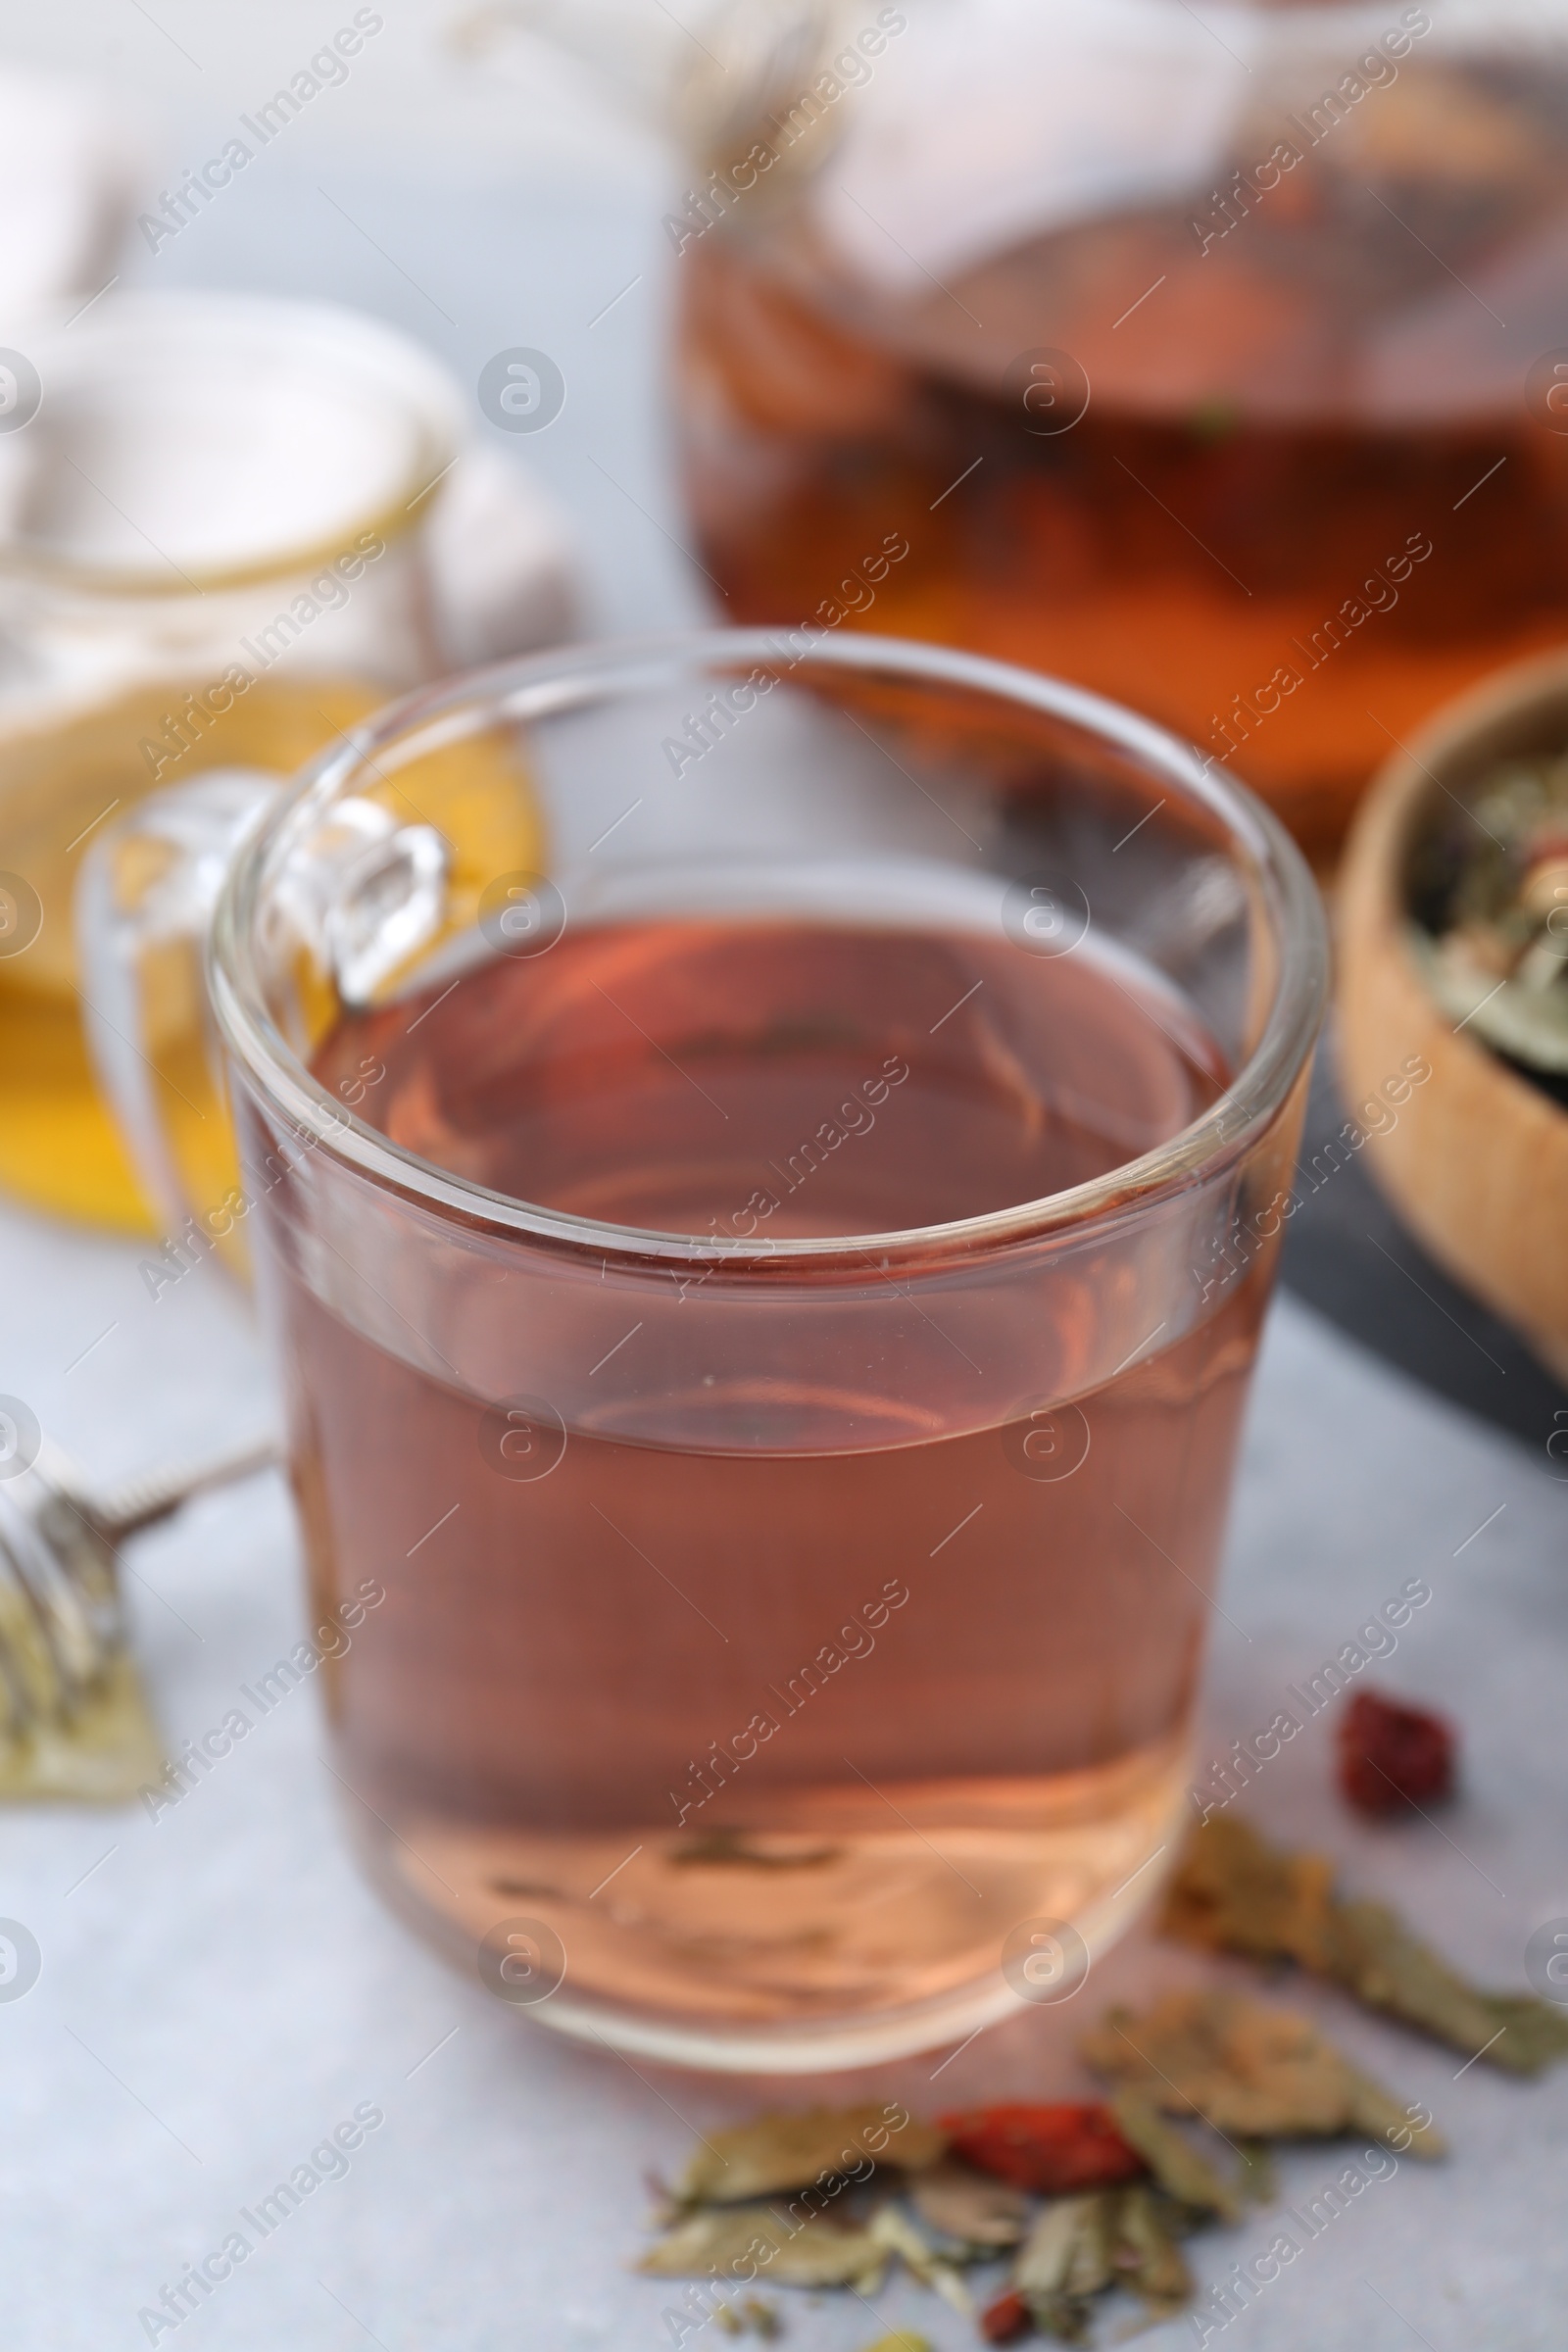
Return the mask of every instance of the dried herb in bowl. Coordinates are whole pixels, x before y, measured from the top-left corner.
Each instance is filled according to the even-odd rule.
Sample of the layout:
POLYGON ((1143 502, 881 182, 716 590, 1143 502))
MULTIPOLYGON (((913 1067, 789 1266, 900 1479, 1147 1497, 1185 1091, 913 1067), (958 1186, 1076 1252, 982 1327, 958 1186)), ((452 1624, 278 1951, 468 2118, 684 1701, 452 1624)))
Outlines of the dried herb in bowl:
POLYGON ((1508 760, 1498 765, 1460 803, 1444 808, 1413 847, 1410 865, 1411 942, 1434 996, 1451 1018, 1559 1102, 1568 1106, 1568 753, 1508 760))

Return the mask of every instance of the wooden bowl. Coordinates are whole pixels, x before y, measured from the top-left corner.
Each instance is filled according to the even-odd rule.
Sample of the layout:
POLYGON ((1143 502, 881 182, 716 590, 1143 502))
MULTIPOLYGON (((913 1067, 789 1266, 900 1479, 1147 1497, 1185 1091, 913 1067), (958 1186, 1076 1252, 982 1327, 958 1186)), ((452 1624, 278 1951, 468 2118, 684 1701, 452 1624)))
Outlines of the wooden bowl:
POLYGON ((1339 888, 1340 959, 1338 993, 1342 1068, 1349 1109, 1386 1099, 1386 1083, 1414 1057, 1430 1065, 1432 1076, 1415 1084, 1389 1127, 1386 1111, 1361 1123, 1382 1128, 1364 1157, 1403 1217, 1439 1264, 1510 1324, 1558 1378, 1568 1381, 1568 1113, 1451 1021, 1431 995, 1408 941, 1411 847, 1446 792, 1462 802, 1488 769, 1512 755, 1568 749, 1568 654, 1555 654, 1505 670, 1445 709, 1381 770, 1363 804, 1347 846, 1339 888))

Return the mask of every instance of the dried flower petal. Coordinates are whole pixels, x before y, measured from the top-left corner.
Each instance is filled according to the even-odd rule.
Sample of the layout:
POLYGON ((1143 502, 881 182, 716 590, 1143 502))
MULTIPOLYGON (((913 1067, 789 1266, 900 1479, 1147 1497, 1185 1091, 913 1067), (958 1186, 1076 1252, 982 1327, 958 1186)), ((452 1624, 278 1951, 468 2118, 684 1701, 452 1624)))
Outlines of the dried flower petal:
POLYGON ((1123 2139, 1103 2102, 1062 2102, 1047 2104, 1004 2103, 940 2119, 954 2152, 980 2170, 1021 2188, 1044 2194, 1055 2194, 1111 2185, 1136 2177, 1145 2170, 1143 2158, 1123 2139))
POLYGON ((1338 1733, 1339 1785, 1347 1800, 1363 1813, 1380 1817, 1446 1800, 1452 1795, 1454 1776, 1454 1734, 1446 1721, 1434 1713, 1396 1704, 1369 1690, 1357 1691, 1341 1716, 1338 1733))
POLYGON ((981 2317, 980 2329, 982 2335, 988 2342, 1000 2344, 1010 2343, 1032 2331, 1034 2324, 1033 2315, 1024 2297, 1014 2289, 1008 2289, 989 2305, 981 2317))

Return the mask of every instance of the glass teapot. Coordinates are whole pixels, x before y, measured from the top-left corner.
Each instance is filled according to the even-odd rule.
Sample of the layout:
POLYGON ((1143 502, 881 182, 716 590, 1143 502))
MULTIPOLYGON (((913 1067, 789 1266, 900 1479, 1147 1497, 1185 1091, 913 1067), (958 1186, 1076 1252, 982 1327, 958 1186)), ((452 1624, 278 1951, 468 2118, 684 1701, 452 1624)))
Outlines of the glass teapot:
POLYGON ((1430 710, 1480 673, 1568 635, 1568 13, 1558 0, 1383 0, 1376 6, 1159 0, 732 0, 701 10, 534 0, 512 17, 588 56, 680 137, 690 184, 665 218, 677 285, 675 402, 695 546, 734 620, 870 627, 974 647, 1078 680, 1153 715, 1260 789, 1319 858, 1331 855, 1368 773, 1430 710))

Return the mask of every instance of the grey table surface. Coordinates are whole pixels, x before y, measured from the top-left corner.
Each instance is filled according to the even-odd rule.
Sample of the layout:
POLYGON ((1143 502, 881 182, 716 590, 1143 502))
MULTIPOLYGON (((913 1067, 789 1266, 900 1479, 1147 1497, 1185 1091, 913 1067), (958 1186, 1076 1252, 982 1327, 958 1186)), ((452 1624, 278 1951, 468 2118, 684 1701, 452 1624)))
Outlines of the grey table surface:
MULTIPOLYGON (((182 2326, 181 2338, 246 2352, 282 2341, 337 2352, 370 2334, 389 2352, 536 2344, 550 2352, 666 2345, 671 2289, 626 2274, 641 2241, 646 2171, 671 2171, 700 2128, 752 2111, 771 2087, 677 2074, 563 2042, 429 1954, 380 1909, 349 1859, 315 1690, 303 1684, 173 1808, 10 1813, 0 1825, 0 1908, 37 1936, 43 1972, 27 1997, 0 2007, 8 2125, 0 2151, 9 2340, 37 2352, 146 2342, 137 2315, 366 2100, 385 2113, 344 2179, 324 2184, 182 2326)), ((1433 1589, 1377 1680, 1448 1707, 1466 1728, 1465 1793, 1441 1823, 1355 1827, 1331 1793, 1331 1714, 1312 1724, 1257 1781, 1250 1811, 1283 1838, 1330 1843, 1355 1886, 1390 1896, 1483 1980, 1520 1984, 1526 1937, 1544 1919, 1568 1916, 1567 1596, 1560 1568, 1568 1487, 1513 1441, 1405 1383, 1286 1295, 1276 1307, 1255 1391, 1204 1704, 1203 1753, 1251 1732, 1412 1575, 1433 1589)), ((1372 2186, 1238 2323, 1261 2352, 1561 2346, 1568 2075, 1526 2087, 1359 2016, 1332 1993, 1300 1996, 1371 2071, 1434 2111, 1455 2153, 1372 2186)), ((55 1436, 103 1477, 218 1443, 269 1414, 269 1373, 246 1310, 213 1267, 150 1300, 131 1246, 83 1240, 9 1214, 0 1218, 8 1374, 55 1436)), ((135 1637, 168 1737, 175 1745, 210 1729, 304 1631, 296 1547, 279 1481, 205 1500, 129 1554, 135 1637)), ((1191 1973, 1188 1961, 1137 1930, 1096 1970, 1085 1997, 992 2031, 936 2074, 942 2052, 827 2083, 774 2085, 792 2099, 887 2091, 923 2112, 982 2096, 1080 2093, 1072 2036, 1104 1997, 1138 1998, 1191 1973)), ((791 2340, 856 2351, 880 2329, 855 2301, 792 2298, 791 2340)), ((920 2326, 940 2349, 972 2341, 965 2323, 902 2281, 876 2299, 876 2322, 920 2326)), ((1194 2247, 1202 2284, 1269 2242, 1261 2216, 1194 2247)), ((1285 2199, 1313 2197, 1344 2157, 1320 2146, 1286 2157, 1285 2199)), ((1171 2323, 1152 2343, 1192 2341, 1187 2323, 1171 2323)))
MULTIPOLYGON (((534 2344, 549 2352, 668 2344, 669 2289, 633 2277, 649 2169, 668 2171, 699 2127, 751 2110, 768 2087, 669 2073, 572 2046, 502 2008, 410 1938, 362 1885, 347 1852, 315 1690, 306 1684, 183 1802, 164 1813, 14 1810, 0 1822, 0 1911, 28 1925, 44 1955, 34 1990, 0 2009, 6 2110, 0 2235, 10 2340, 29 2352, 145 2343, 139 2312, 357 2107, 373 2101, 385 2123, 179 2329, 181 2340, 243 2352, 283 2341, 326 2352, 375 2339, 386 2352, 534 2344)), ((1390 1896, 1482 1978, 1518 1984, 1530 1932, 1568 1910, 1566 1464, 1547 1454, 1552 1395, 1543 1392, 1507 1434, 1390 1369, 1287 1293, 1276 1306, 1255 1390, 1205 1696, 1204 1753, 1267 1723, 1286 1685, 1314 1668, 1411 1575, 1434 1589, 1377 1679, 1448 1708, 1466 1729, 1465 1789, 1443 1823, 1355 1827, 1332 1796, 1329 1718, 1315 1724, 1260 1779, 1251 1810, 1281 1837, 1331 1842, 1355 1886, 1390 1896)), ((564 414, 526 453, 578 524, 601 628, 667 626, 705 613, 705 584, 683 554, 654 356, 670 285, 655 204, 582 181, 563 200, 538 176, 455 187, 391 172, 289 172, 281 163, 132 275, 338 296, 396 319, 445 353, 468 384, 494 350, 528 343, 555 354, 570 387, 564 414)), ((1370 2187, 1235 2325, 1260 2352, 1557 2351, 1568 2291, 1568 2076, 1525 2088, 1308 1992, 1300 1996, 1372 2070, 1436 2111, 1455 2154, 1370 2187)), ((212 1267, 152 1301, 137 1275, 138 1249, 0 1210, 3 1379, 104 1480, 224 1443, 271 1418, 270 1376, 246 1309, 212 1267)), ((279 1481, 198 1503, 128 1555, 136 1640, 171 1742, 204 1732, 304 1631, 296 1544, 279 1481)), ((988 2033, 931 2081, 940 2053, 864 2077, 925 2110, 985 2094, 1072 2092, 1072 2003, 988 2033)), ((942 2348, 973 2340, 963 2322, 903 2280, 876 2301, 786 2299, 792 2341, 854 2350, 893 2325, 917 2325, 942 2348)), ((1138 1930, 1095 1973, 1096 1995, 1136 1997, 1185 1975, 1187 1963, 1138 1930)), ((1263 2215, 1194 2249, 1204 2285, 1268 2242, 1263 2215)), ((1366 1318, 1324 1210, 1314 1217, 1325 1305, 1366 1318)), ((1338 2162, 1322 2147, 1286 2158, 1285 2196, 1312 2196, 1338 2162)), ((1365 1204, 1349 1171, 1335 1196, 1345 1245, 1365 1204)), ((1182 2321, 1151 2334, 1152 2345, 1197 2340, 1182 2321)))

